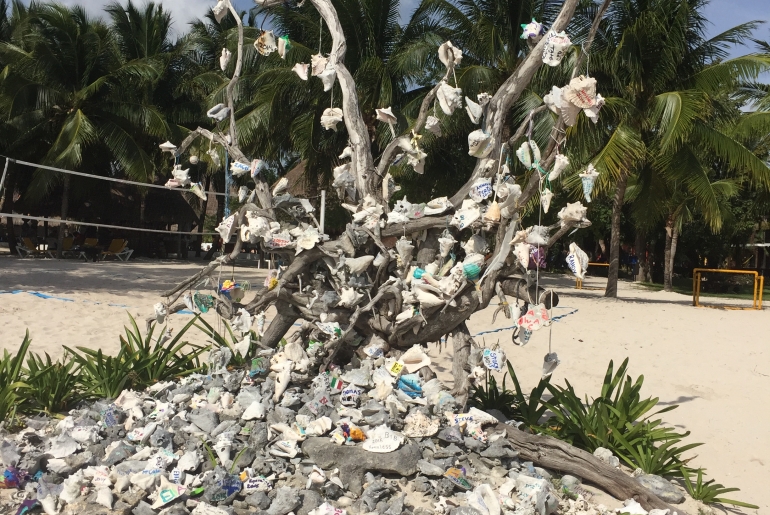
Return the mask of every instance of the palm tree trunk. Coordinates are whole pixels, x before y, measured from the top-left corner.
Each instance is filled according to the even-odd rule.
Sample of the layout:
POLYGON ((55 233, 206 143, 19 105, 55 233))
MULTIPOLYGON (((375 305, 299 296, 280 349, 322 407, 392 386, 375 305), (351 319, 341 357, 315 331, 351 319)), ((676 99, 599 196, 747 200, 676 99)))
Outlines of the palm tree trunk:
POLYGON ((617 298, 617 293, 619 266, 620 236, 620 226, 623 203, 628 179, 628 173, 623 172, 618 180, 614 198, 611 225, 611 232, 609 258, 608 277, 607 285, 605 291, 605 297, 617 298))
POLYGON ((63 256, 62 253, 65 228, 68 210, 70 183, 70 174, 65 174, 64 178, 62 198, 61 209, 61 222, 59 226, 57 249, 57 256, 60 260, 63 256))
POLYGON ((675 257, 677 248, 679 233, 678 229, 675 225, 673 229, 670 257, 670 262, 669 266, 671 271, 673 277, 673 272, 675 261, 675 257))
MULTIPOLYGON (((16 189, 16 177, 13 165, 9 165, 8 176, 6 177, 7 181, 5 184, 5 194, 2 206, 1 212, 12 213, 14 208, 14 193, 16 189)), ((16 239, 14 221, 16 219, 8 217, 6 220, 7 234, 9 248, 11 255, 16 254, 16 239)))
POLYGON ((673 214, 670 214, 666 221, 666 235, 664 257, 664 290, 668 292, 672 291, 672 267, 673 263, 672 246, 674 231, 674 221, 673 214))
POLYGON ((635 252, 638 262, 638 269, 634 278, 635 282, 650 282, 649 273, 649 264, 647 258, 647 250, 646 231, 637 228, 637 231, 635 245, 635 252))

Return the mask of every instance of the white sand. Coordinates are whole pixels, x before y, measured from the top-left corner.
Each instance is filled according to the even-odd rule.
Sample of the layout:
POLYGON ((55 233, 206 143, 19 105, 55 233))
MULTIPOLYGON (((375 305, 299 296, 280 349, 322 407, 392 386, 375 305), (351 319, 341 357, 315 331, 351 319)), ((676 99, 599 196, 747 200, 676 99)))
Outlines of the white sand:
MULTIPOLYGON (((554 309, 554 317, 577 310, 554 324, 552 345, 562 362, 554 374, 554 382, 561 384, 567 377, 580 394, 597 395, 610 358, 618 365, 629 356, 631 376, 645 375, 644 395, 660 397, 661 406, 679 403, 680 407, 664 416, 666 422, 693 433, 687 440, 706 444, 692 452, 698 456, 690 464, 705 467, 718 482, 743 490, 726 496, 760 505, 760 513, 770 513, 770 497, 766 489, 770 458, 770 352, 767 348, 767 329, 770 325, 770 312, 720 310, 692 307, 690 297, 678 294, 640 290, 622 282, 619 300, 602 299, 603 291, 574 290, 574 280, 564 277, 548 277, 541 282, 554 287, 561 296, 560 308, 554 309)), ((201 262, 189 263, 149 261, 86 263, 70 260, 24 260, 0 255, 0 290, 36 291, 73 300, 42 299, 28 293, 0 294, 0 349, 15 350, 29 327, 33 342, 30 349, 60 357, 63 345, 97 348, 114 353, 119 346, 118 338, 128 320, 126 310, 142 321, 153 312, 152 304, 159 301, 159 293, 200 268, 201 262)), ((547 328, 534 334, 528 346, 519 349, 510 342, 511 330, 479 336, 476 341, 493 344, 499 340, 514 365, 525 390, 533 387, 539 379, 543 357, 549 348, 547 328)), ((473 316, 469 324, 472 334, 512 325, 500 315, 495 325, 490 324, 495 305, 473 316)), ((235 278, 260 284, 266 271, 253 268, 236 268, 235 278)), ((443 351, 436 365, 443 380, 449 378, 451 352, 443 351)), ((189 316, 175 315, 171 325, 177 329, 189 321, 189 316)), ((205 343, 197 331, 191 331, 189 341, 205 343)), ((603 286, 603 279, 589 279, 585 285, 603 286)), ((205 317, 213 324, 216 318, 211 313, 205 317)), ((432 345, 431 354, 440 355, 432 345)))

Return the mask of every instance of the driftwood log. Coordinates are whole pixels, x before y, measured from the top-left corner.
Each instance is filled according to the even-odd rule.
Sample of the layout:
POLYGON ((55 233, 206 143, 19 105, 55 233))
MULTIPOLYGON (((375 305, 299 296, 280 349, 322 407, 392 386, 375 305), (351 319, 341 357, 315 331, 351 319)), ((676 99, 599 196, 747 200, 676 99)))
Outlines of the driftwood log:
POLYGON ((518 430, 506 424, 498 424, 495 429, 507 432, 507 439, 519 453, 520 457, 541 467, 582 478, 620 500, 634 499, 647 510, 656 509, 669 509, 671 514, 687 515, 684 511, 665 502, 635 480, 620 470, 610 466, 589 453, 550 436, 542 435, 535 435, 518 430))

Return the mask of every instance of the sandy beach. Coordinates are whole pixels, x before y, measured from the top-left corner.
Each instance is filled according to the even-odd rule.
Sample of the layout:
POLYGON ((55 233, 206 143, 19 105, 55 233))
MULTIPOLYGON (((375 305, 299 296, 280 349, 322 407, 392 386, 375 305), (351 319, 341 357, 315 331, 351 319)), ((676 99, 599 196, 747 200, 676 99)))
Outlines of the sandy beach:
MULTIPOLYGON (((689 441, 706 443, 695 450, 692 465, 705 467, 716 481, 742 490, 727 496, 760 505, 759 513, 770 513, 766 479, 770 465, 770 415, 766 407, 770 401, 770 352, 764 332, 770 325, 770 311, 743 311, 694 308, 691 297, 675 293, 653 292, 622 282, 618 300, 603 299, 601 290, 574 290, 574 279, 566 276, 547 276, 540 281, 558 292, 562 301, 552 315, 561 317, 552 327, 552 347, 562 361, 552 379, 561 385, 566 377, 582 395, 597 396, 609 359, 618 364, 629 356, 631 375, 645 375, 643 395, 659 396, 661 407, 678 403, 680 408, 664 415, 666 422, 691 433, 689 441)), ((143 322, 162 291, 199 269, 202 262, 147 261, 87 263, 71 260, 22 260, 3 254, 0 259, 0 349, 15 350, 28 328, 33 339, 31 350, 59 357, 63 346, 100 348, 109 353, 116 350, 129 312, 143 322)), ((535 333, 527 347, 519 348, 511 343, 511 321, 500 316, 493 326, 494 305, 472 317, 469 326, 479 343, 493 344, 499 341, 527 390, 536 384, 540 376, 543 357, 548 350, 548 328, 535 333)), ((434 344, 430 350, 441 378, 450 381, 451 350, 439 352, 434 344)), ((267 272, 253 267, 237 267, 234 278, 260 284, 267 272)), ((170 325, 178 330, 189 320, 189 315, 173 315, 170 325)), ((189 342, 206 343, 201 333, 191 330, 189 342)), ((586 286, 602 287, 605 279, 593 278, 585 281, 586 286)), ((216 325, 216 316, 210 312, 205 318, 216 325)), ((709 298, 703 301, 718 303, 718 299, 709 298)))

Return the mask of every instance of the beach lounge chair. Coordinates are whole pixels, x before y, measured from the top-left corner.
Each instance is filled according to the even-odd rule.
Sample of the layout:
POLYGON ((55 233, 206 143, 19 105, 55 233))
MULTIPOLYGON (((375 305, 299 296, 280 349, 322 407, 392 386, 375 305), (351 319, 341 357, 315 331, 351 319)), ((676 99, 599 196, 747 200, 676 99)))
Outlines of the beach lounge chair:
POLYGON ((24 237, 21 244, 16 246, 17 251, 20 257, 36 257, 40 256, 45 257, 47 253, 45 251, 37 249, 37 246, 32 242, 31 238, 24 237))
POLYGON ((133 252, 133 250, 127 248, 128 243, 127 240, 121 239, 113 239, 108 249, 101 252, 101 259, 103 260, 110 256, 114 256, 123 261, 127 261, 133 252))
MULTIPOLYGON (((71 250, 73 246, 74 241, 74 237, 68 237, 63 239, 62 246, 62 257, 72 257, 73 253, 71 250)), ((57 249, 51 249, 49 244, 49 250, 46 251, 47 255, 52 258, 55 258, 57 253, 57 249)))

